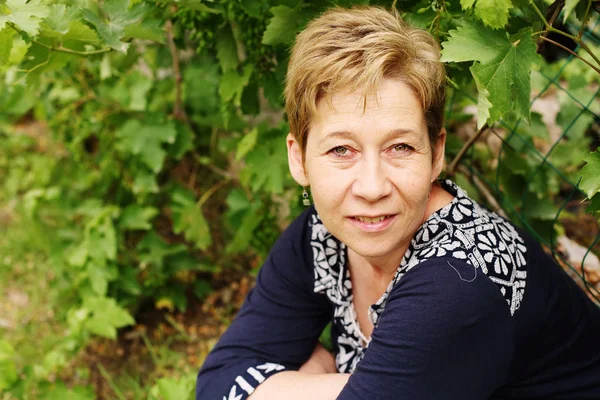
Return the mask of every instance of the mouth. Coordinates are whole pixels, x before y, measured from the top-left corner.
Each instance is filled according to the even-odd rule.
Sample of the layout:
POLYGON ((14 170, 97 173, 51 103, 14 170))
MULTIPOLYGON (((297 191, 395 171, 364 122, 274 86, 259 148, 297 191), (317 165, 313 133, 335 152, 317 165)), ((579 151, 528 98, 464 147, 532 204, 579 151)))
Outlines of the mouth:
POLYGON ((349 217, 349 221, 357 228, 361 231, 371 234, 374 233, 378 233, 386 231, 391 226, 397 215, 398 214, 393 214, 389 215, 369 216, 357 216, 349 217))
POLYGON ((364 223, 369 223, 373 224, 381 222, 394 216, 392 215, 380 215, 382 216, 370 217, 363 216, 359 216, 351 217, 354 219, 364 223))

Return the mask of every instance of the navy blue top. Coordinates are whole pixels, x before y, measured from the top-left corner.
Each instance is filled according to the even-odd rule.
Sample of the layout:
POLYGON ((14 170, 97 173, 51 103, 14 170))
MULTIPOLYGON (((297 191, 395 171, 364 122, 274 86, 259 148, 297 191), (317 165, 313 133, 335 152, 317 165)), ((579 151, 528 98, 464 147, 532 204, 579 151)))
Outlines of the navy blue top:
POLYGON ((332 338, 338 371, 352 373, 338 400, 391 399, 600 399, 600 310, 548 255, 531 238, 497 215, 479 206, 451 181, 441 183, 455 198, 452 203, 433 214, 416 233, 389 287, 379 300, 370 307, 368 315, 375 327, 369 339, 360 332, 352 299, 352 287, 346 261, 346 247, 327 231, 312 206, 290 225, 273 247, 239 313, 208 356, 197 378, 196 400, 244 400, 268 377, 282 370, 297 370, 310 356, 326 323, 332 322, 332 338))

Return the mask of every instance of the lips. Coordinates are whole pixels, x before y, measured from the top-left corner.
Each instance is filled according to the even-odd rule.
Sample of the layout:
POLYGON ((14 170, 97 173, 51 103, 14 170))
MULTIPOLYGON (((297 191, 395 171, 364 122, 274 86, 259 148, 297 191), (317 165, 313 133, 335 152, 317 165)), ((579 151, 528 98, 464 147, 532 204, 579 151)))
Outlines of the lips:
POLYGON ((364 232, 371 233, 381 232, 386 230, 391 225, 394 220, 396 216, 395 214, 391 215, 367 216, 357 216, 349 217, 349 221, 357 228, 364 232))
POLYGON ((383 221, 386 218, 390 216, 391 215, 383 215, 375 217, 357 216, 353 218, 355 218, 362 222, 369 223, 375 223, 383 221))

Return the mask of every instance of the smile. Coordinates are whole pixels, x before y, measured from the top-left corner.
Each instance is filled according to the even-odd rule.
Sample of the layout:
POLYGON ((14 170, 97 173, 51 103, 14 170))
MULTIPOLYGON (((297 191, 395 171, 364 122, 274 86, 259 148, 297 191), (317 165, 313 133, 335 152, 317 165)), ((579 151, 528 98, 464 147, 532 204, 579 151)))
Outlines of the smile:
POLYGON ((375 223, 383 221, 385 218, 389 218, 391 216, 389 216, 383 215, 385 216, 373 217, 366 217, 358 216, 353 218, 355 218, 362 222, 371 223, 375 223))
POLYGON ((356 227, 360 230, 367 233, 375 233, 385 231, 392 223, 397 215, 382 215, 380 216, 369 217, 365 216, 354 216, 349 218, 349 221, 356 227))

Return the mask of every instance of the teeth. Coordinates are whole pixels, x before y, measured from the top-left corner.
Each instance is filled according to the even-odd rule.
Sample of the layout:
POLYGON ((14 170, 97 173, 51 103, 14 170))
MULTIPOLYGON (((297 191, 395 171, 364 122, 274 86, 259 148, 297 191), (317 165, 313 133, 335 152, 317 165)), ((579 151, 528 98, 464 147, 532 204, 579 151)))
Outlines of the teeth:
POLYGON ((382 216, 374 218, 362 217, 355 217, 362 222, 373 223, 379 222, 385 219, 385 216, 382 216))

